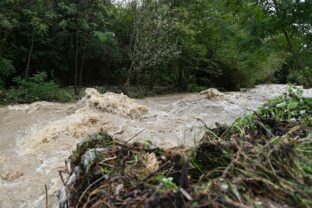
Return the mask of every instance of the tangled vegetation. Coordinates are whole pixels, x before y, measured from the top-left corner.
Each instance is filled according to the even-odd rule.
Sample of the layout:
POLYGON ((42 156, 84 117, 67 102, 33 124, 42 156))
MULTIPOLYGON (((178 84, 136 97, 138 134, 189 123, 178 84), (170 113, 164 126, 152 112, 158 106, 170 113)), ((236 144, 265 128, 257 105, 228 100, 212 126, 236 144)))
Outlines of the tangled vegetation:
POLYGON ((195 150, 193 162, 199 168, 201 175, 198 183, 203 185, 197 185, 197 190, 210 200, 214 200, 221 205, 226 207, 228 203, 236 207, 252 206, 255 207, 312 207, 312 193, 311 189, 312 181, 312 157, 310 153, 312 146, 312 98, 302 98, 302 89, 289 86, 288 93, 283 96, 271 100, 256 112, 249 116, 239 119, 230 127, 226 129, 219 129, 213 135, 208 132, 201 145, 195 150))
POLYGON ((69 178, 59 195, 61 207, 146 207, 150 208, 165 207, 211 207, 215 208, 230 207, 238 208, 257 207, 312 207, 312 98, 302 97, 302 89, 290 86, 286 94, 268 102, 256 112, 250 115, 239 119, 230 126, 221 126, 215 129, 208 130, 198 147, 191 149, 180 147, 169 149, 152 148, 150 144, 129 144, 114 140, 105 134, 96 135, 77 146, 77 149, 70 158, 69 178))

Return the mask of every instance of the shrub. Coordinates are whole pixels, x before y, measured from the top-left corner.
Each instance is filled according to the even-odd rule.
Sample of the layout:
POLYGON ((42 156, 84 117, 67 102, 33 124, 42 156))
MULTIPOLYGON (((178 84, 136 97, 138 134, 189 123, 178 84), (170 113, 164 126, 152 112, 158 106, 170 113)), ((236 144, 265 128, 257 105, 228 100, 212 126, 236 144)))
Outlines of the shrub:
POLYGON ((14 66, 13 66, 11 61, 2 57, 0 57, 0 89, 4 87, 5 82, 6 81, 4 80, 10 76, 15 73, 15 69, 14 66))
POLYGON ((303 71, 294 71, 290 72, 287 78, 287 81, 291 83, 294 83, 306 86, 307 87, 311 87, 312 85, 312 68, 307 68, 303 71))
POLYGON ((49 101, 68 102, 73 100, 73 96, 69 92, 65 90, 60 88, 54 81, 47 81, 47 77, 46 73, 38 73, 26 80, 19 77, 14 80, 17 84, 18 87, 12 88, 6 92, 6 94, 2 100, 4 102, 26 103, 38 101, 49 101))
POLYGON ((96 86, 95 88, 99 93, 104 94, 108 91, 107 90, 104 86, 96 86))

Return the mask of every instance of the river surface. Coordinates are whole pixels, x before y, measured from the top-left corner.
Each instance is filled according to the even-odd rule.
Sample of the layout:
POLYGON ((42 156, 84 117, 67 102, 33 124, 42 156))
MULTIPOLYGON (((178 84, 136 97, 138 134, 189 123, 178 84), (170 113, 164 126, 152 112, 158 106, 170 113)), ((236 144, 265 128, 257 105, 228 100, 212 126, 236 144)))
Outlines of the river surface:
MULTIPOLYGON (((71 154, 77 143, 81 142, 87 135, 99 132, 107 132, 117 139, 144 142, 148 140, 161 147, 171 147, 179 145, 194 146, 201 138, 205 129, 203 122, 209 127, 213 127, 216 122, 223 124, 229 124, 238 118, 255 110, 267 100, 276 96, 280 95, 286 91, 286 85, 261 85, 244 92, 229 92, 213 98, 208 98, 197 93, 189 94, 179 94, 153 97, 133 101, 147 108, 148 112, 136 117, 132 117, 125 114, 126 110, 116 111, 111 111, 100 109, 97 102, 93 105, 87 105, 85 101, 74 104, 63 104, 40 102, 27 105, 4 106, 0 107, 0 208, 28 208, 45 207, 45 184, 48 188, 49 202, 50 207, 57 207, 57 192, 61 186, 61 181, 58 173, 64 166, 64 160, 71 154)), ((305 96, 312 96, 312 89, 305 90, 305 96)), ((128 103, 120 103, 126 108, 128 103)), ((113 109, 119 106, 111 105, 113 109)), ((106 97, 102 98, 107 102, 106 97)))

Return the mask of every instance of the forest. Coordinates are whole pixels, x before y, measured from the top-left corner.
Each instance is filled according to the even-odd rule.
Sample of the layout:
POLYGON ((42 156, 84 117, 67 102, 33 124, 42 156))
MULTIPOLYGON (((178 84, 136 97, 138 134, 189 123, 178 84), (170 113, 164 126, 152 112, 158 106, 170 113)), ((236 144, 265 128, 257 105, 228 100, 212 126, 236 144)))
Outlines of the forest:
POLYGON ((156 87, 164 87, 181 91, 195 91, 202 88, 214 87, 224 90, 236 90, 240 88, 250 87, 260 83, 296 83, 307 87, 312 85, 312 1, 308 0, 157 0, 136 0, 124 1, 96 0, 1 0, 0 6, 0 102, 31 102, 36 100, 59 101, 70 101, 74 95, 78 95, 81 88, 89 86, 101 86, 104 91, 106 86, 121 86, 125 88, 132 86, 141 86, 151 91, 156 87))
POLYGON ((72 208, 293 208, 312 208, 312 0, 0 0, 0 207, 47 208, 51 207, 72 208))

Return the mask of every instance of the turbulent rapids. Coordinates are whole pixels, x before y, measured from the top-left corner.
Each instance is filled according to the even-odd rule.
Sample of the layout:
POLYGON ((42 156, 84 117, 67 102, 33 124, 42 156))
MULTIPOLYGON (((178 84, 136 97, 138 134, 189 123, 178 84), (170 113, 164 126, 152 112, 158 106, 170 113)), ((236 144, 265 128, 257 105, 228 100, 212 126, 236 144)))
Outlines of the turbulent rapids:
MULTIPOLYGON (((48 188, 49 202, 51 206, 57 207, 56 193, 60 188, 62 182, 58 173, 62 168, 65 159, 69 156, 76 144, 82 141, 86 136, 100 132, 106 132, 114 138, 131 142, 137 141, 142 142, 149 141, 160 147, 172 147, 180 145, 195 146, 203 136, 206 126, 213 127, 216 122, 220 124, 230 124, 239 117, 255 110, 267 100, 271 98, 282 94, 286 90, 286 85, 261 85, 244 92, 237 92, 221 93, 215 90, 208 90, 198 94, 180 94, 148 98, 140 100, 133 100, 122 94, 107 93, 102 95, 93 89, 87 89, 85 97, 75 104, 62 104, 39 102, 28 105, 17 105, 0 108, 0 207, 44 207, 45 201, 45 184, 48 188)), ((305 90, 305 96, 312 96, 312 89, 305 90)))

